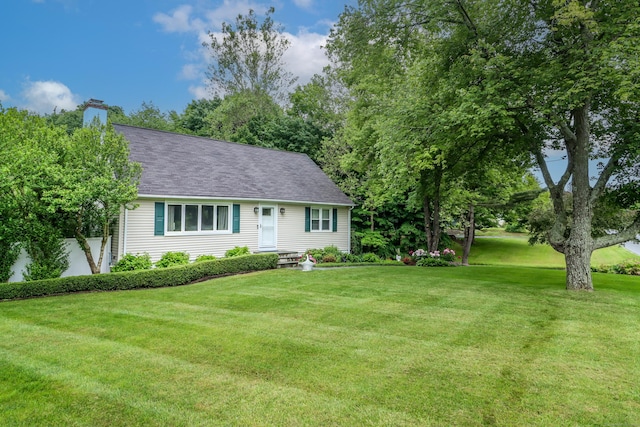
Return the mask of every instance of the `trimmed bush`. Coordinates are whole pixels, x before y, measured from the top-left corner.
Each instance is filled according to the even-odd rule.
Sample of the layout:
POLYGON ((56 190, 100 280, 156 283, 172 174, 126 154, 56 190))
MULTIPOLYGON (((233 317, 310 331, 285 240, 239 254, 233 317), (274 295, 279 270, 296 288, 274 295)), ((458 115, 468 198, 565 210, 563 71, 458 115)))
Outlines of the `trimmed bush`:
POLYGON ((272 253, 213 260, 180 266, 159 269, 131 271, 81 276, 76 276, 25 282, 0 283, 0 300, 18 299, 77 292, 121 290, 131 289, 164 287, 184 285, 192 282, 223 275, 262 270, 275 269, 277 265, 278 255, 272 253))
POLYGON ((324 263, 334 263, 336 262, 336 258, 335 256, 331 254, 328 254, 323 256, 322 261, 324 263))
POLYGON ((208 261, 217 259, 217 257, 213 255, 210 255, 204 254, 198 256, 195 261, 196 262, 208 261))
POLYGON ((416 263, 417 266, 427 267, 444 266, 453 266, 453 264, 449 262, 444 259, 437 257, 436 258, 432 257, 421 257, 416 263))
POLYGON ((230 249, 225 252, 225 257, 236 257, 240 256, 247 255, 250 253, 249 249, 246 245, 242 247, 236 246, 232 249, 230 249))
POLYGON ((613 265, 603 265, 596 267, 591 267, 592 271, 596 272, 609 273, 628 275, 636 275, 640 276, 640 262, 633 260, 628 260, 619 264, 613 265))
POLYGON ((152 264, 150 256, 148 253, 134 255, 127 252, 114 266, 111 267, 111 272, 133 271, 140 270, 147 270, 152 268, 152 264))
POLYGON ((156 262, 155 265, 158 268, 164 268, 181 265, 189 264, 189 254, 185 252, 168 252, 163 254, 159 261, 156 262))
POLYGON ((369 252, 362 255, 361 260, 362 258, 362 262, 368 262, 375 263, 380 262, 380 258, 374 253, 369 252))

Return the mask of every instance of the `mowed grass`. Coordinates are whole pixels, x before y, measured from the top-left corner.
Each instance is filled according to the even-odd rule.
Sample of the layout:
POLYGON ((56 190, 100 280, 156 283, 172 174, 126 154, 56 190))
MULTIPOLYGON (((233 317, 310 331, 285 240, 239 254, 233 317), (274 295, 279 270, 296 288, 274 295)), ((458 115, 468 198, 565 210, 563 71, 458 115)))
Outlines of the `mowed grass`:
MULTIPOLYGON (((482 237, 476 238, 471 250, 469 258, 470 264, 531 266, 555 268, 565 268, 565 262, 564 255, 556 251, 548 245, 529 245, 526 235, 517 236, 513 233, 507 237, 482 237)), ((629 260, 640 260, 640 256, 620 246, 613 246, 594 251, 591 260, 591 266, 610 265, 617 264, 629 260)))
POLYGON ((462 268, 368 267, 302 271, 278 270, 224 278, 177 288, 82 294, 0 303, 0 425, 182 426, 203 425, 263 426, 342 425, 525 425, 530 426, 635 425, 640 417, 640 288, 638 277, 594 274, 596 293, 565 292, 563 271, 520 267, 475 266, 462 268))

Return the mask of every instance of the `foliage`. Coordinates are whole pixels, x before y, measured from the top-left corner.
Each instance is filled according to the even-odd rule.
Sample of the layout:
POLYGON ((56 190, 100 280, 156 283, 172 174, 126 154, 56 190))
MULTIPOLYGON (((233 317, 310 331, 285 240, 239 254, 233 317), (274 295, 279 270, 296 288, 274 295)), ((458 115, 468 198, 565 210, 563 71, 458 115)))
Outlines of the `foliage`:
POLYGON ((212 89, 217 95, 222 96, 246 91, 258 93, 264 93, 276 100, 282 99, 288 89, 296 80, 291 74, 285 70, 282 58, 291 43, 283 34, 283 28, 274 22, 271 16, 275 10, 272 6, 267 12, 261 24, 254 10, 250 9, 247 15, 240 14, 236 17, 235 25, 223 22, 221 32, 221 40, 216 33, 209 32, 210 43, 203 43, 209 50, 212 60, 208 73, 212 89))
POLYGON ((133 271, 138 270, 147 270, 152 268, 152 262, 149 254, 148 253, 132 255, 131 253, 127 253, 114 265, 111 268, 111 272, 133 271))
MULTIPOLYGON (((604 206, 603 199, 625 201, 616 207, 626 209, 637 203, 640 154, 638 150, 640 91, 637 77, 640 28, 633 19, 640 14, 640 4, 625 2, 594 2, 542 0, 523 7, 520 1, 447 2, 419 0, 363 0, 357 8, 346 8, 329 39, 329 50, 353 96, 355 107, 347 125, 355 164, 374 172, 370 178, 382 180, 393 191, 417 185, 423 197, 429 250, 436 249, 442 183, 459 178, 462 170, 476 168, 495 155, 517 159, 527 150, 537 161, 551 196, 555 216, 546 240, 566 257, 567 289, 593 289, 588 266, 592 250, 632 239, 640 230, 640 213, 636 212, 629 222, 618 224, 613 234, 593 236, 596 205, 604 206), (567 152, 566 170, 558 180, 552 179, 545 154, 550 148, 567 152), (588 163, 593 159, 602 159, 602 166, 592 183, 588 163), (570 207, 563 196, 569 184, 572 195, 570 207)), ((373 193, 373 203, 381 195, 373 193)))
POLYGON ((0 252, 2 255, 0 258, 0 283, 7 282, 10 278, 12 274, 11 270, 18 258, 20 253, 20 245, 16 243, 10 243, 0 239, 0 252))
POLYGON ((592 266, 592 271, 594 272, 609 273, 640 276, 640 260, 629 260, 627 261, 613 265, 608 265, 592 266))
POLYGON ((381 261, 380 257, 374 253, 368 252, 361 255, 362 262, 376 263, 381 261))
POLYGON ((235 257, 242 256, 250 254, 250 249, 246 246, 241 247, 237 246, 233 247, 235 248, 230 249, 225 252, 225 257, 235 257))
POLYGON ((26 270, 23 274, 24 281, 29 281, 56 278, 60 277, 65 270, 69 267, 67 247, 64 239, 61 235, 60 231, 45 223, 32 223, 34 229, 24 244, 25 249, 30 259, 30 263, 26 266, 26 270))
POLYGON ((211 136, 211 128, 208 122, 207 118, 215 109, 219 107, 222 101, 220 98, 216 97, 212 99, 207 99, 203 98, 196 100, 192 100, 186 107, 183 113, 177 118, 176 123, 177 129, 181 132, 201 136, 211 136))
POLYGON ((333 263, 337 261, 336 257, 334 255, 328 254, 323 256, 322 261, 324 263, 333 263))
POLYGON ((442 267, 453 266, 454 264, 442 258, 438 257, 423 257, 416 261, 416 266, 427 267, 442 267))
POLYGON ((202 254, 202 255, 197 256, 195 262, 197 262, 208 261, 217 259, 217 257, 213 255, 202 254))
POLYGON ((85 253, 86 259, 93 274, 99 274, 104 255, 104 250, 110 234, 111 227, 120 215, 121 209, 131 209, 136 207, 130 204, 137 198, 137 189, 142 170, 140 164, 130 161, 128 141, 109 124, 105 125, 93 125, 76 130, 65 147, 62 159, 53 171, 57 184, 43 193, 43 199, 48 203, 50 212, 58 210, 67 214, 71 222, 72 233, 85 253), (96 235, 102 238, 98 261, 94 260, 87 238, 96 235))
POLYGON ((52 209, 45 196, 47 192, 60 186, 55 171, 62 162, 68 137, 64 129, 53 125, 45 119, 16 109, 5 110, 0 105, 0 214, 3 218, 0 222, 0 246, 7 251, 2 270, 2 278, 8 280, 10 268, 9 262, 16 259, 18 248, 21 244, 31 257, 32 263, 27 271, 27 278, 57 277, 67 268, 66 255, 62 247, 62 232, 67 219, 63 213, 52 209))
POLYGON ((86 276, 72 276, 55 279, 39 280, 28 282, 16 282, 0 284, 0 300, 17 299, 76 292, 121 290, 145 288, 153 288, 183 285, 206 278, 229 274, 277 268, 277 254, 258 254, 228 259, 221 259, 171 267, 146 270, 128 271, 86 276))
POLYGON ((165 268, 175 266, 184 265, 189 263, 189 254, 185 252, 171 252, 164 253, 161 257, 155 264, 156 268, 165 268))
POLYGON ((118 115, 114 117, 110 116, 110 120, 115 123, 117 123, 145 128, 168 131, 175 131, 179 129, 179 125, 175 122, 179 119, 175 112, 166 113, 161 111, 152 101, 147 102, 143 101, 139 109, 131 111, 130 115, 118 115))

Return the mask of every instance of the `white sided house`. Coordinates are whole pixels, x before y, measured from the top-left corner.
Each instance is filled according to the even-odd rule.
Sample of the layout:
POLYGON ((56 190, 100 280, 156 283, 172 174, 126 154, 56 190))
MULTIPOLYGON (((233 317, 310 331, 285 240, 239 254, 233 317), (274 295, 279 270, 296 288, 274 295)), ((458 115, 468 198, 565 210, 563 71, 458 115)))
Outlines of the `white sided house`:
POLYGON ((248 246, 252 252, 272 251, 301 253, 310 248, 320 248, 333 245, 346 252, 350 251, 350 230, 352 202, 307 155, 168 132, 121 125, 113 125, 129 142, 131 160, 141 163, 143 171, 138 191, 137 209, 123 210, 112 238, 112 263, 116 262, 126 253, 149 253, 154 263, 167 251, 183 251, 189 253, 192 260, 203 253, 222 257, 227 250, 237 246, 248 246))

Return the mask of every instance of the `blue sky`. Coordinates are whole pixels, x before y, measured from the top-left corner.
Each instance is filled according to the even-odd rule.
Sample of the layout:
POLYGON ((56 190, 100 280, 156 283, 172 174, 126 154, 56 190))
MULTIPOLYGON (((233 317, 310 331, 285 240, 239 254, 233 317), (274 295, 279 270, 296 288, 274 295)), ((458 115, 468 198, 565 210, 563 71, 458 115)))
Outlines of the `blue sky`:
POLYGON ((103 99, 108 105, 120 105, 128 113, 139 108, 143 102, 152 102, 163 111, 174 110, 181 113, 191 100, 208 96, 204 72, 208 55, 201 42, 208 40, 207 32, 220 32, 221 22, 233 22, 239 13, 246 14, 251 8, 261 15, 270 5, 275 7, 274 20, 282 24, 292 44, 286 56, 287 69, 299 77, 298 83, 305 84, 313 74, 321 71, 327 60, 322 49, 330 29, 346 5, 355 5, 354 0, 101 0, 3 0, 0 6, 0 102, 5 107, 18 107, 41 113, 51 113, 54 108, 71 110, 89 98, 103 99))

